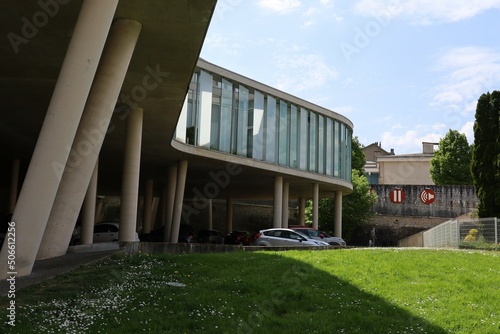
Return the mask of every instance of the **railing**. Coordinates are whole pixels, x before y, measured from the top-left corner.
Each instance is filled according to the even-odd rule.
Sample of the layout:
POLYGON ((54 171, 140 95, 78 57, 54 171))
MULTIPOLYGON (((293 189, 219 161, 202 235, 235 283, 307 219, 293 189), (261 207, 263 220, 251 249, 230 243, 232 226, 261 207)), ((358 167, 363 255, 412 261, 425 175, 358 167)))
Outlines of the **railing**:
POLYGON ((497 218, 480 218, 482 219, 459 220, 449 220, 427 231, 423 232, 423 243, 424 247, 446 248, 487 249, 491 249, 498 250, 499 244, 499 227, 497 218))

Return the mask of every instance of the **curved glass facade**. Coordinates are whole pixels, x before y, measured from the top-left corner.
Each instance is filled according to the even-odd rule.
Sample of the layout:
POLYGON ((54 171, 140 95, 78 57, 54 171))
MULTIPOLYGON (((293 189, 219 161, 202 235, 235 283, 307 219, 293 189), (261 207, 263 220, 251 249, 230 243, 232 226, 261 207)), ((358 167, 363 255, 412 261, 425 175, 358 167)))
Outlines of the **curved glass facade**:
POLYGON ((351 148, 352 130, 350 126, 329 116, 283 99, 244 85, 232 79, 228 79, 198 68, 194 73, 190 86, 177 126, 175 137, 178 141, 212 150, 305 171, 340 178, 351 182, 351 148))

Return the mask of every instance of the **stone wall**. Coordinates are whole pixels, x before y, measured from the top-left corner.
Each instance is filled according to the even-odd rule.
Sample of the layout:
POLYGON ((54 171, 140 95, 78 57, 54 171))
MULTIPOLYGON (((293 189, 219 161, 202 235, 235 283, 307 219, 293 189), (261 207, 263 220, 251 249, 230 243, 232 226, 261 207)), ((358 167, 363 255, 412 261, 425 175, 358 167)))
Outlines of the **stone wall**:
POLYGON ((473 211, 478 206, 478 200, 473 186, 434 186, 412 185, 394 186, 396 185, 373 185, 371 190, 376 192, 378 196, 378 200, 374 207, 374 211, 379 214, 386 215, 421 217, 434 217, 453 218, 473 211), (436 196, 435 201, 431 204, 424 204, 420 197, 420 193, 425 189, 430 189, 435 192, 436 196), (396 188, 401 189, 405 195, 405 199, 402 203, 398 204, 393 203, 390 199, 390 192, 396 188))

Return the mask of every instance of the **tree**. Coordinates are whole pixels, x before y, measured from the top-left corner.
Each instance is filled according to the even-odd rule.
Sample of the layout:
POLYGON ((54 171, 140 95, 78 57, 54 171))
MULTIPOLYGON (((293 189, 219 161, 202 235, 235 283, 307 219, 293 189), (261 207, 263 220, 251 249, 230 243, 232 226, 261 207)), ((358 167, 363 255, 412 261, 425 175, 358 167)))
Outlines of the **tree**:
POLYGON ((363 149, 364 146, 360 143, 358 138, 357 136, 353 138, 352 137, 351 151, 352 151, 351 155, 352 159, 351 164, 353 170, 357 170, 360 174, 361 176, 364 172, 364 167, 366 162, 366 158, 363 149))
POLYGON ((478 217, 500 217, 500 91, 494 91, 490 94, 489 92, 480 96, 477 104, 474 127, 474 143, 472 151, 471 172, 472 172, 473 182, 479 200, 478 213, 478 217))
POLYGON ((466 135, 450 129, 444 138, 441 139, 439 143, 439 149, 435 151, 433 159, 431 161, 431 166, 430 171, 433 182, 437 185, 468 185, 472 184, 472 178, 470 166, 471 162, 471 148, 468 143, 466 135))

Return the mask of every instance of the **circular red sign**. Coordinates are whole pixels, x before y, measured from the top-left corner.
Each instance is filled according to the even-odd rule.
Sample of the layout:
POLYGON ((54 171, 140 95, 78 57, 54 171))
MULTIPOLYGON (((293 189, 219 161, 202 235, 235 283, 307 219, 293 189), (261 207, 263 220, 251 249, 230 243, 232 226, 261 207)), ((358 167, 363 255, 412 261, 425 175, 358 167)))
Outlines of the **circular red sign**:
POLYGON ((435 200, 436 196, 434 191, 430 189, 424 189, 420 194, 420 198, 423 203, 426 204, 432 204, 435 200))
POLYGON ((402 203, 405 199, 405 193, 400 189, 396 189, 398 188, 394 189, 390 192, 390 199, 392 203, 398 204, 402 203))

